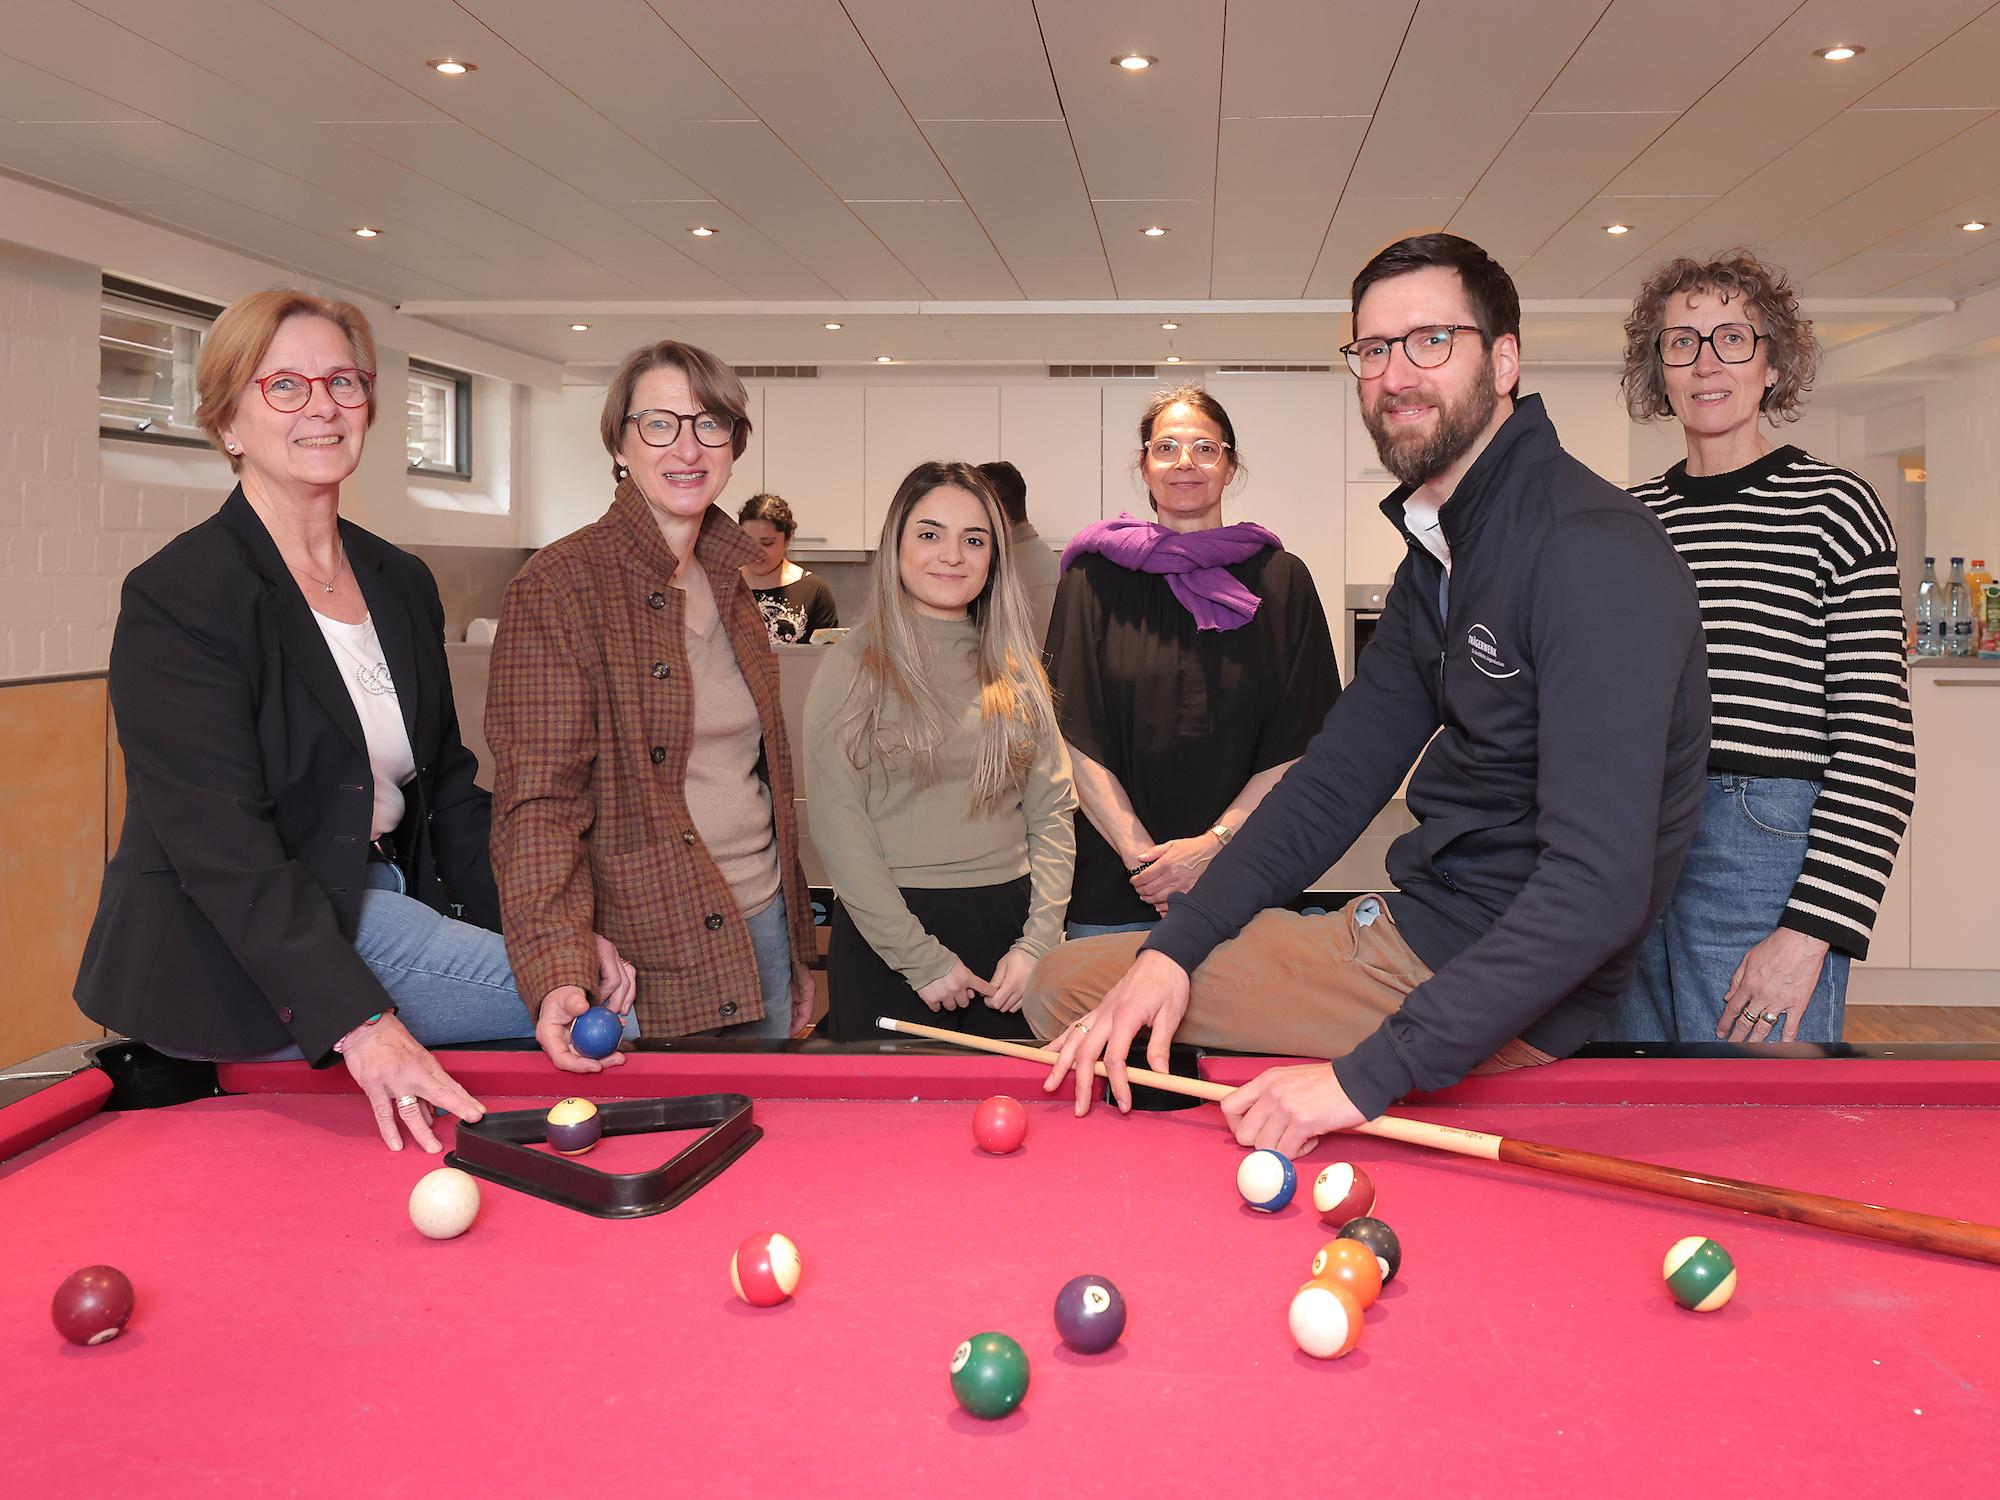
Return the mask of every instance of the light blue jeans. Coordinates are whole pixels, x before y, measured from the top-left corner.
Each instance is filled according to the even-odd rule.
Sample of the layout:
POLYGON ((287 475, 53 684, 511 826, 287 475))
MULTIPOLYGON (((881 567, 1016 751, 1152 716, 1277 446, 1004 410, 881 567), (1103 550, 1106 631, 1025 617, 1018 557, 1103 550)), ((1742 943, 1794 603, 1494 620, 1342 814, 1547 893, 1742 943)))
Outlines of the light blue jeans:
MULTIPOLYGON (((1643 944, 1633 982, 1595 1034, 1595 1040, 1626 1042, 1714 1042, 1730 980, 1745 954, 1777 928, 1804 861, 1811 814, 1820 789, 1818 781, 1711 773, 1693 840, 1668 907, 1643 944)), ((1831 950, 1803 1013, 1786 1015, 1771 1029, 1770 1041, 1836 1042, 1841 1040, 1850 958, 1831 950)))
POLYGON ((793 1019, 792 969, 786 902, 782 887, 775 898, 762 912, 746 918, 760 981, 764 1013, 760 1019, 721 1028, 701 1035, 736 1039, 787 1039, 791 1034, 793 1019))

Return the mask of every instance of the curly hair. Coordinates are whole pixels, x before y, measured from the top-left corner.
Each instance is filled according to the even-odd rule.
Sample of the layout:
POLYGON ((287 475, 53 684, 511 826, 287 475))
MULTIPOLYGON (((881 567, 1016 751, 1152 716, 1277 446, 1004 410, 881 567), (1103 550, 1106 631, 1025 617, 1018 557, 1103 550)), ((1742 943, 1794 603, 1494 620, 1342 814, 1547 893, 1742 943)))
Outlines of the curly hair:
POLYGON ((1665 303, 1676 293, 1707 291, 1726 303, 1740 299, 1745 308, 1755 310, 1768 345, 1767 362, 1777 379, 1760 401, 1760 409, 1773 421, 1798 421, 1803 414, 1803 399, 1815 380, 1821 350, 1810 319, 1802 316, 1797 293, 1782 268, 1767 265, 1747 249, 1735 249, 1705 263, 1682 257, 1667 262, 1653 272, 1640 289, 1625 324, 1626 341, 1620 388, 1631 418, 1643 421, 1673 414, 1656 345, 1665 324, 1665 303))

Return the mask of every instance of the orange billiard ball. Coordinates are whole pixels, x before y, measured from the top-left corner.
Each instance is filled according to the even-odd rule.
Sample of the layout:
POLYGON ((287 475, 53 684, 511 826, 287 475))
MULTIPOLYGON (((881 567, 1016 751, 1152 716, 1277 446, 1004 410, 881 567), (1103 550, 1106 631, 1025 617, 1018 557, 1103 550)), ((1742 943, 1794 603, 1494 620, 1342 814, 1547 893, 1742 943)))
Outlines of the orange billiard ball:
POLYGON ((1312 1277, 1346 1287, 1363 1310, 1375 1303, 1382 1289, 1382 1275, 1380 1265, 1373 1250, 1358 1240, 1342 1238, 1329 1241, 1316 1255, 1312 1264, 1312 1277))

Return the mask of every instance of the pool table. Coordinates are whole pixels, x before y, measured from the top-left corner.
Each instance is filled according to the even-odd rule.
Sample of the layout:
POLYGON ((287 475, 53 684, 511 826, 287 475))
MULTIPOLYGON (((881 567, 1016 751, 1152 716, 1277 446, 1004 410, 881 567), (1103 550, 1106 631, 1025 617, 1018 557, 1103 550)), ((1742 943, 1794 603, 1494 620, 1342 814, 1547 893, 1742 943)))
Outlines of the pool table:
MULTIPOLYGON (((1075 1118, 1027 1065, 973 1055, 814 1045, 642 1053, 593 1080, 557 1076, 535 1052, 449 1053, 447 1065, 490 1109, 543 1107, 565 1093, 608 1099, 741 1091, 764 1136, 684 1204, 652 1217, 608 1221, 489 1184, 467 1235, 430 1242, 410 1226, 406 1196, 435 1158, 385 1151, 344 1074, 284 1064, 222 1066, 218 1094, 152 1110, 111 1109, 102 1068, 14 1082, 0 1111, 0 1448, 12 1493, 455 1495, 1101 1495, 2000 1494, 2000 1269, 1361 1137, 1330 1140, 1300 1165, 1300 1199, 1274 1215, 1245 1208, 1234 1186, 1239 1153, 1212 1108, 1075 1118), (1328 1233, 1309 1206, 1312 1176, 1342 1157, 1366 1165, 1406 1255, 1348 1358, 1320 1363, 1292 1346, 1286 1306, 1328 1233), (958 1342, 987 1329, 1013 1334, 1032 1365, 1025 1404, 1000 1421, 975 1420, 953 1403, 946 1367, 958 1342), (95 1349, 63 1343, 49 1320, 50 1294, 70 1270, 101 1261, 131 1276, 139 1307, 125 1335, 95 1349), (1721 1239, 1741 1268, 1735 1300, 1712 1315, 1682 1311, 1662 1289, 1661 1258, 1674 1239, 1697 1232, 1721 1239), (1123 1341, 1097 1357, 1064 1349, 1050 1313, 1057 1289, 1081 1271, 1111 1277, 1131 1309, 1123 1341), (731 1251, 763 1229, 790 1235, 805 1259, 797 1297, 762 1310, 731 1295, 731 1251), (1028 1102, 1028 1142, 1004 1158, 974 1146, 973 1102, 999 1091, 1028 1102)), ((1401 1107, 1410 1116, 1980 1221, 2000 1221, 2000 1061, 1720 1056, 1584 1059, 1468 1083, 1401 1107)), ((671 1152, 670 1137, 608 1137, 585 1162, 610 1171, 641 1171, 671 1152)), ((1210 1057, 1202 1071, 1237 1083, 1266 1061, 1210 1057)))

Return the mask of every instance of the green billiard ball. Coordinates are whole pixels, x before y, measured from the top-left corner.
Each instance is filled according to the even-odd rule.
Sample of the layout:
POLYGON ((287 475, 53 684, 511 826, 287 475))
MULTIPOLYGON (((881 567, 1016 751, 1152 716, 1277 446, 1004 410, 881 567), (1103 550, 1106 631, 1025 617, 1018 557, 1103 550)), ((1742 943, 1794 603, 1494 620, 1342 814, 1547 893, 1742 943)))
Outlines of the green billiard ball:
POLYGON ((1724 1306, 1733 1295, 1737 1284, 1737 1272, 1732 1258, 1716 1241, 1700 1236, 1690 1236, 1675 1242, 1665 1257, 1663 1272, 1668 1290, 1681 1306, 1697 1312, 1712 1312, 1724 1306))
POLYGON ((1027 1356, 1019 1343, 1005 1334, 987 1331, 960 1343, 950 1363, 951 1388, 957 1401, 970 1414, 985 1419, 998 1419, 1013 1411, 1023 1400, 1030 1380, 1027 1356))

